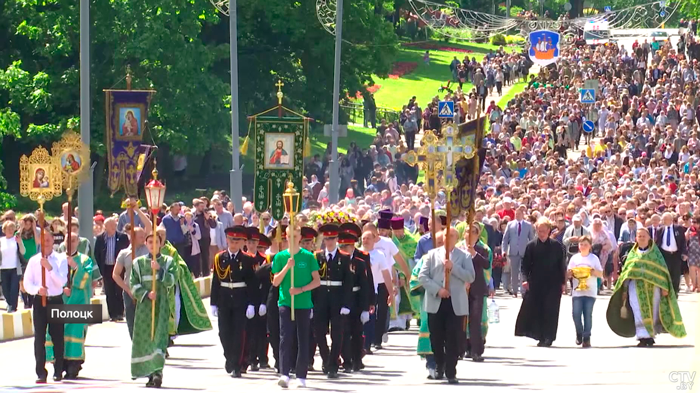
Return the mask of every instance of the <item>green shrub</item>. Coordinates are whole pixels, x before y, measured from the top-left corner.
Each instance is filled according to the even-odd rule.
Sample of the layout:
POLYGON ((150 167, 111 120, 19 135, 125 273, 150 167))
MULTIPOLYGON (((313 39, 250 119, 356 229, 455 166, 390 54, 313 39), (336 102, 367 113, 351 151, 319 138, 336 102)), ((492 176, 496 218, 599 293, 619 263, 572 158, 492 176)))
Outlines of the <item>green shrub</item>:
POLYGON ((521 45, 525 43, 526 41, 524 37, 517 35, 508 35, 506 36, 505 37, 506 43, 509 45, 521 45))
POLYGON ((505 36, 501 34, 496 34, 491 37, 491 44, 494 45, 499 46, 503 46, 507 45, 507 42, 505 36))

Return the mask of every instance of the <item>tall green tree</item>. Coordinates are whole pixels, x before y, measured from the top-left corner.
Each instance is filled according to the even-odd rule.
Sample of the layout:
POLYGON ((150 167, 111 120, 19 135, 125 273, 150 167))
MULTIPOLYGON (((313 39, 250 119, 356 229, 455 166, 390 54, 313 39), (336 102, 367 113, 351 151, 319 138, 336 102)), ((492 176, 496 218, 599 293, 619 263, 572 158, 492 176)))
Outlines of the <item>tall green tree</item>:
MULTIPOLYGON (((134 89, 156 89, 149 116, 150 134, 156 143, 173 153, 205 156, 216 146, 225 144, 230 131, 230 107, 228 18, 220 14, 208 0, 91 0, 91 81, 92 95, 91 128, 93 157, 104 163, 106 155, 104 143, 104 88, 125 88, 124 78, 127 66, 131 66, 134 89)), ((20 140, 28 144, 51 143, 66 129, 79 126, 79 2, 72 0, 0 0, 0 41, 4 42, 0 56, 0 137, 20 140)), ((274 104, 274 84, 279 76, 286 82, 285 93, 293 105, 324 121, 330 119, 332 96, 334 37, 327 33, 316 19, 314 1, 262 0, 240 0, 238 4, 239 50, 239 105, 244 131, 245 117, 274 104)), ((345 1, 344 37, 349 43, 344 43, 341 81, 342 91, 355 91, 371 81, 371 74, 387 75, 398 43, 390 22, 374 12, 378 0, 345 1)), ((104 183, 98 170, 96 183, 104 183)))

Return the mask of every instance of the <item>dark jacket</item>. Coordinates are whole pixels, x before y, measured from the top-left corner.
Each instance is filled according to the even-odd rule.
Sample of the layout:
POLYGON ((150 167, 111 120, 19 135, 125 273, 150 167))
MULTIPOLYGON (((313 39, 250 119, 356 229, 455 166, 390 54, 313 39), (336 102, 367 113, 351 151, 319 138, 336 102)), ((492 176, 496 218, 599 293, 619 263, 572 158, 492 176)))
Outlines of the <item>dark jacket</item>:
MULTIPOLYGON (((676 244, 680 255, 687 255, 687 245, 685 237, 685 231, 682 226, 677 225, 673 225, 673 230, 676 244)), ((663 253, 663 245, 666 238, 666 227, 663 227, 656 231, 656 237, 654 240, 658 247, 663 253)))
MULTIPOLYGON (((107 256, 107 236, 106 232, 104 232, 97 236, 95 241, 94 256, 95 261, 98 265, 103 276, 105 275, 104 268, 106 264, 107 256)), ((130 243, 127 234, 117 231, 115 234, 115 243, 114 254, 112 260, 116 263, 116 259, 120 251, 128 247, 130 243)))
POLYGON ((483 271, 489 269, 490 265, 489 258, 489 254, 487 250, 478 245, 475 245, 476 255, 472 257, 472 261, 475 273, 475 280, 471 284, 469 290, 469 297, 481 297, 488 296, 488 283, 486 283, 485 277, 483 271))

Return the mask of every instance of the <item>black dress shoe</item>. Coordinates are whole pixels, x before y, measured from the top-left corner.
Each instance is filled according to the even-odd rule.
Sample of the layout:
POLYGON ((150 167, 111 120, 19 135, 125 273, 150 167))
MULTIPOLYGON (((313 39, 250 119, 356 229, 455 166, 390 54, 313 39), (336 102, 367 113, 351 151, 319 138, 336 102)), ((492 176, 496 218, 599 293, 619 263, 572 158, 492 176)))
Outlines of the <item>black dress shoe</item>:
POLYGON ((47 378, 45 377, 41 378, 39 378, 34 382, 37 384, 46 384, 47 382, 47 378))
POLYGON ((583 344, 582 347, 585 348, 589 348, 591 347, 590 338, 587 338, 583 340, 583 344))
POLYGON ((582 335, 577 334, 576 337, 576 345, 581 345, 583 341, 582 335))
POLYGON ((315 371, 315 369, 313 365, 311 364, 309 364, 307 368, 307 370, 308 372, 315 371))
POLYGON ((155 388, 160 388, 162 385, 162 376, 160 375, 155 375, 153 378, 153 384, 155 388))
POLYGON ((375 344, 375 350, 379 350, 383 349, 382 345, 381 344, 377 344, 376 346, 375 344))
POLYGON ((455 378, 448 378, 448 384, 459 384, 459 381, 455 378))
POLYGON ((545 345, 544 341, 540 341, 537 343, 537 347, 545 347, 545 345))
POLYGON ((484 360, 483 356, 481 355, 475 354, 471 357, 474 362, 483 362, 484 360))
POLYGON ((324 366, 322 366, 322 373, 325 375, 329 374, 328 373, 328 371, 326 367, 324 366))
POLYGON ((146 384, 146 387, 152 387, 156 386, 154 384, 154 380, 153 376, 149 376, 149 379, 146 384))
POLYGON ((353 372, 353 368, 351 367, 344 367, 343 372, 347 374, 352 374, 353 372))
POLYGON ((242 376, 242 374, 240 370, 234 370, 231 374, 232 377, 235 378, 241 378, 242 376))
POLYGON ((261 363, 259 366, 260 369, 266 369, 270 368, 269 363, 261 363))
POLYGON ((250 366, 250 370, 254 372, 259 371, 260 369, 258 365, 254 364, 250 366))
POLYGON ((329 371, 328 375, 328 379, 336 379, 340 377, 336 371, 329 371))
POLYGON ((366 354, 364 355, 373 355, 373 351, 370 349, 366 349, 364 353, 366 354))
POLYGON ((438 369, 437 374, 435 378, 437 380, 442 380, 444 377, 444 371, 439 370, 438 369))
POLYGON ((62 375, 55 375, 54 374, 53 379, 55 382, 59 382, 63 380, 63 379, 62 375))
POLYGON ((358 365, 354 365, 352 369, 353 372, 360 372, 364 367, 363 363, 358 365))
POLYGON ((472 356, 471 351, 469 350, 467 350, 464 357, 467 358, 471 358, 472 356))

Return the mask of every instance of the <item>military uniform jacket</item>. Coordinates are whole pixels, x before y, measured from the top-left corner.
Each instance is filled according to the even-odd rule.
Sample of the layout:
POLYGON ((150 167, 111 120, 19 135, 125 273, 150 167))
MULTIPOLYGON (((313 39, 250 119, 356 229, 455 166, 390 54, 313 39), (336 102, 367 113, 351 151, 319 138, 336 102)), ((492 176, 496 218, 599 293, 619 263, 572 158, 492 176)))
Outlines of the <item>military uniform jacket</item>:
POLYGON ((261 302, 265 304, 267 309, 269 310, 278 308, 279 292, 279 288, 272 285, 274 275, 272 272, 272 263, 275 255, 270 255, 264 256, 266 262, 257 267, 256 272, 256 276, 260 283, 259 289, 261 302))
POLYGON ((219 307, 225 306, 234 307, 242 307, 255 304, 255 301, 258 295, 257 281, 255 277, 255 260, 253 256, 240 250, 234 258, 227 250, 218 253, 215 257, 212 283, 210 304, 219 307))
POLYGON ((260 304, 266 304, 267 299, 267 295, 269 288, 263 288, 264 283, 269 280, 269 277, 262 277, 257 274, 258 269, 263 265, 267 263, 267 259, 266 255, 261 254, 256 251, 253 255, 254 264, 253 265, 253 270, 255 273, 253 278, 254 282, 254 286, 256 289, 255 299, 253 300, 253 304, 257 309, 260 304))
POLYGON ((314 307, 328 307, 353 309, 354 301, 353 293, 354 273, 351 269, 351 258, 349 254, 344 253, 338 249, 331 261, 327 261, 326 250, 321 250, 314 252, 319 266, 319 273, 321 281, 321 286, 315 289, 312 295, 314 307))
POLYGON ((374 294, 374 288, 373 279, 371 279, 371 272, 368 267, 369 254, 362 255, 362 252, 358 253, 356 248, 352 255, 351 268, 354 273, 353 291, 355 304, 353 311, 361 312, 364 311, 369 311, 369 305, 372 304, 372 298, 369 293, 374 294))

